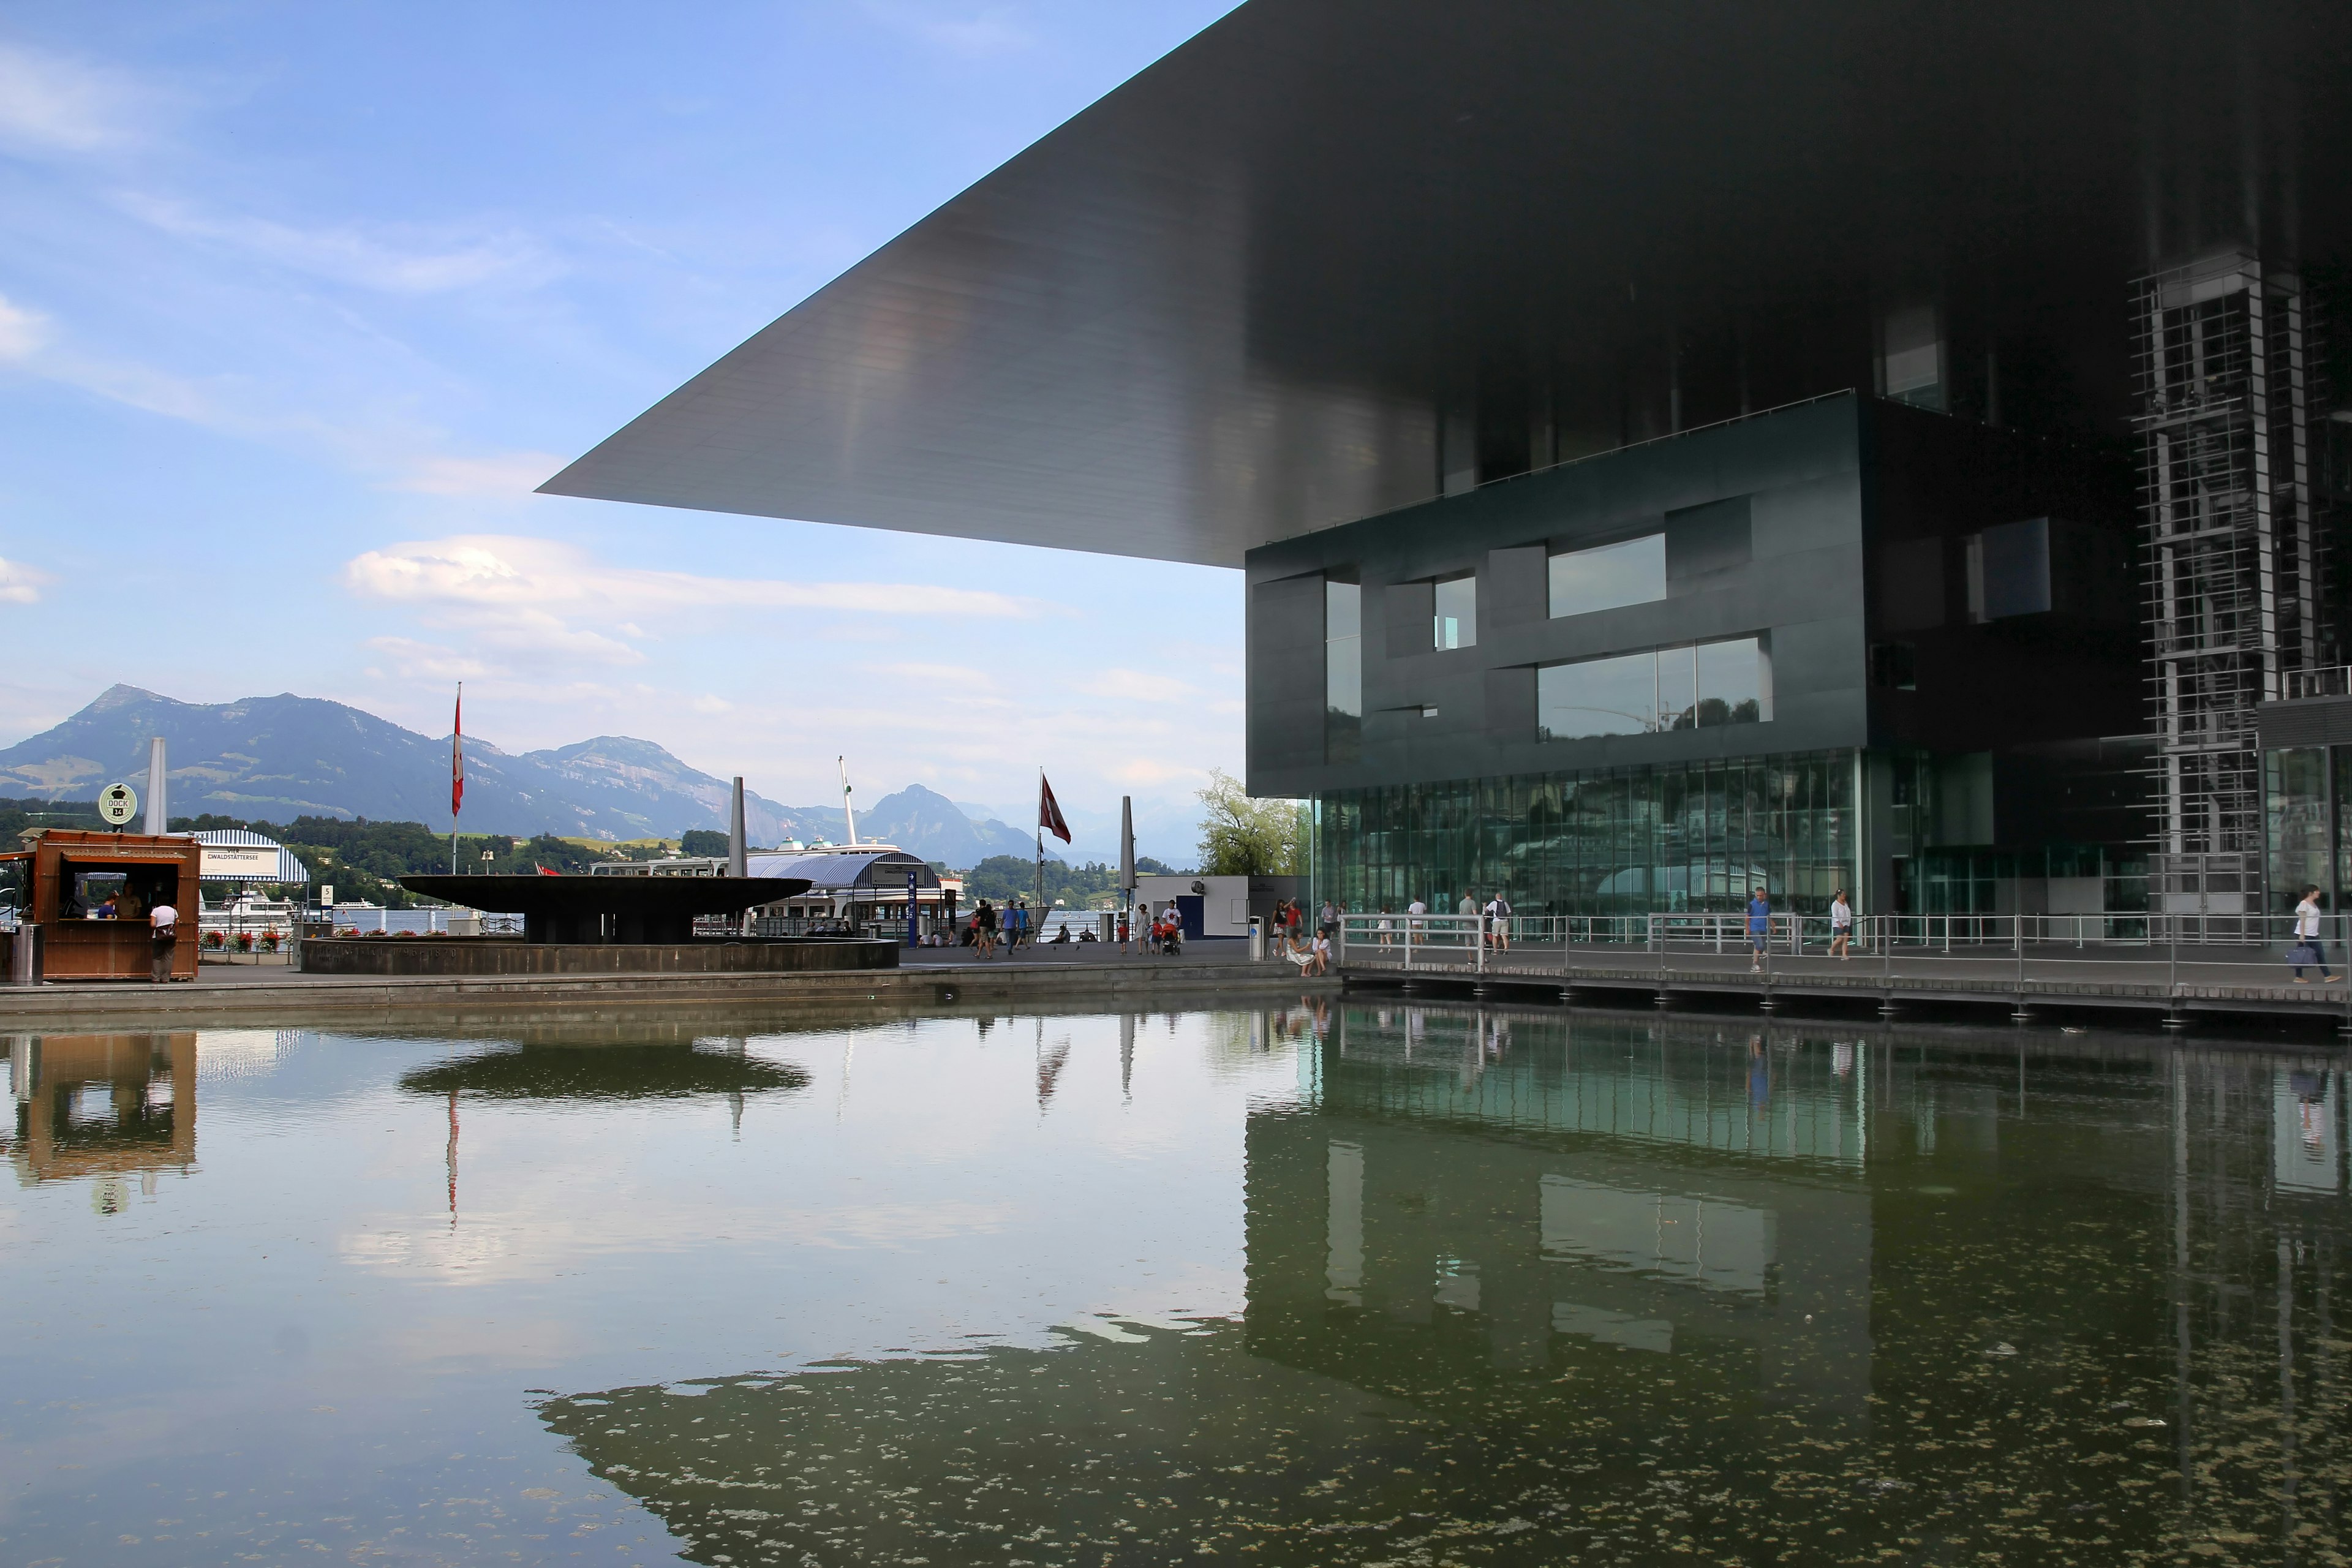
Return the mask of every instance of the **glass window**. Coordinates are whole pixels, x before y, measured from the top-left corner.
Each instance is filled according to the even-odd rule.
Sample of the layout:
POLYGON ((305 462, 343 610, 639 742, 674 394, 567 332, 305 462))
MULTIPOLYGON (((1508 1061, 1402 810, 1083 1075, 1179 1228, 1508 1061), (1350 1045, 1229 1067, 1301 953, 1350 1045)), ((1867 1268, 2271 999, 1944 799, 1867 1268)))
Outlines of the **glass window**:
POLYGON ((1539 740, 1566 740, 1644 733, 1654 729, 1657 710, 1657 657, 1654 651, 1541 668, 1538 672, 1538 721, 1539 740))
POLYGON ((1761 721, 1769 718, 1769 683, 1762 638, 1749 637, 1540 668, 1537 678, 1538 739, 1566 740, 1761 721))
POLYGON ((1701 645, 1696 649, 1696 722, 1701 725, 1755 722, 1769 719, 1764 650, 1759 638, 1741 638, 1701 645))
POLYGON ((1549 615, 1555 618, 1665 599, 1666 595, 1665 542, 1663 531, 1616 543, 1552 554, 1549 562, 1549 615))
POLYGON ((1357 583, 1326 580, 1326 658, 1327 697, 1325 759, 1328 763, 1360 762, 1362 708, 1361 588, 1357 583))
POLYGON ((2263 753, 2273 900, 2277 912, 2291 912, 2305 888, 2316 885, 2326 890, 2330 883, 2328 844, 2328 752, 2324 748, 2294 748, 2263 753))
MULTIPOLYGON (((1401 910, 1415 898, 1449 909, 1464 890, 1504 889, 1522 913, 1605 914, 1680 910, 1738 910, 1759 882, 1769 885, 1776 907, 1822 914, 1834 889, 1854 887, 1856 849, 1853 752, 1822 752, 1381 787, 1328 795, 1319 799, 1312 849, 1318 890, 1351 909, 1401 910)), ((1643 928, 1637 920, 1626 928, 1637 942, 1643 928)))
POLYGON ((1474 647, 1476 643, 1476 578, 1471 574, 1434 583, 1433 647, 1441 650, 1474 647))
POLYGON ((1696 649, 1686 647, 1660 650, 1656 656, 1658 663, 1658 681, 1654 729, 1660 731, 1687 729, 1696 725, 1696 649))

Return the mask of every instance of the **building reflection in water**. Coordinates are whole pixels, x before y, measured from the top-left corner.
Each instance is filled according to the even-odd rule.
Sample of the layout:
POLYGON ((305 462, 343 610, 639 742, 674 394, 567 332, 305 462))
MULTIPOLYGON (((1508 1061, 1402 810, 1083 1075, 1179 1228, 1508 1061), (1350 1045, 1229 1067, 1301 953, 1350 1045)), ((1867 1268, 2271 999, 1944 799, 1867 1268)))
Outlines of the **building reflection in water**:
POLYGON ((2330 1560, 2352 1439, 2334 1303, 2347 1285, 2342 1079, 2336 1066, 2140 1041, 1748 1026, 1544 1011, 1313 1005, 1237 1019, 1236 1049, 1300 1049, 1298 1101, 1255 1108, 1246 1121, 1246 1309, 1240 1321, 1076 1323, 1059 1350, 994 1348, 551 1399, 542 1416, 605 1477, 654 1509, 700 1561, 1151 1562, 1247 1550, 1260 1563, 1848 1560, 2330 1560))
POLYGON ((89 1035, 19 1035, 7 1037, 6 1048, 16 1115, 6 1154, 24 1184, 83 1177, 96 1177, 92 1204, 102 1213, 118 1212, 125 1201, 124 1180, 137 1176, 150 1193, 157 1173, 187 1170, 195 1159, 195 1033, 89 1035))

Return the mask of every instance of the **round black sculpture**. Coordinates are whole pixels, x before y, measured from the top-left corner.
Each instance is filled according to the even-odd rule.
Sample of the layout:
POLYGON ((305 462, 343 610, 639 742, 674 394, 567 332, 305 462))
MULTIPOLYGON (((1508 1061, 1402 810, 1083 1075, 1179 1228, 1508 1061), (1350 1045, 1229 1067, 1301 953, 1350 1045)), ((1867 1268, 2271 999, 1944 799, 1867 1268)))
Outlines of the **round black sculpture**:
POLYGON ((420 875, 398 879, 409 891, 480 910, 524 915, 526 941, 541 943, 676 944, 692 942, 694 918, 707 914, 731 914, 799 895, 812 885, 807 879, 778 878, 549 876, 525 875, 458 876, 420 875))

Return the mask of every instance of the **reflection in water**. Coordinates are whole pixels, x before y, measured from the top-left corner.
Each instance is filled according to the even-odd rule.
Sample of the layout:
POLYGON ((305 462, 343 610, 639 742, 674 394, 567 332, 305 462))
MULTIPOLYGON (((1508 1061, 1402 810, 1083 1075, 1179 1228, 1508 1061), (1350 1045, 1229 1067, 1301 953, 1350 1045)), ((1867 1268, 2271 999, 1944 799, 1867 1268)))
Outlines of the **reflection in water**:
POLYGON ((1246 1120, 1246 1307, 1239 1321, 1072 1322, 1061 1349, 1001 1347, 550 1399, 541 1417, 602 1475, 658 1513, 698 1563, 1145 1563, 1246 1552, 1257 1563, 2341 1561, 2341 1492, 2352 1466, 2342 1332, 2331 1314, 2346 1270, 2341 1071, 2125 1043, 2055 1053, 1987 1033, 1853 1038, 1561 1013, 1342 1006, 1249 1017, 1245 1050, 1301 1040, 1299 1101, 1257 1104, 1246 1120))
POLYGON ((588 1045, 534 1043, 493 1048, 417 1068, 401 1077, 400 1087, 415 1093, 437 1096, 457 1093, 496 1100, 625 1100, 714 1094, 740 1095, 805 1089, 809 1075, 799 1068, 747 1056, 742 1038, 717 1042, 695 1041, 689 1048, 676 1043, 625 1041, 588 1045))
POLYGON ((92 1201, 100 1213, 117 1212, 122 1201, 121 1177, 137 1174, 150 1184, 158 1171, 188 1169, 195 1152, 195 1034, 18 1036, 8 1040, 7 1054, 16 1110, 14 1132, 6 1150, 22 1183, 89 1176, 100 1178, 92 1201))

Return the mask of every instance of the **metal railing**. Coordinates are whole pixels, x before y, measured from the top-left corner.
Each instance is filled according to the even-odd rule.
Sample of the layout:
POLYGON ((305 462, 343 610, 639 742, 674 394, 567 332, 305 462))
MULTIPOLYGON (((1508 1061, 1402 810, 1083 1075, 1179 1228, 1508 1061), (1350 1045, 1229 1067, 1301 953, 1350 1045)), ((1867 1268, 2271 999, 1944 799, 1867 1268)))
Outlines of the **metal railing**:
MULTIPOLYGON (((2295 984, 2291 950, 2305 939, 2294 915, 2232 917, 2251 936, 2219 946, 2197 941, 2200 917, 2152 914, 1879 916, 1855 919, 1843 955, 1832 954, 1833 930, 1827 915, 1777 913, 1755 931, 1744 913, 1675 912, 1615 916, 1459 916, 1342 915, 1333 946, 1333 963, 1353 968, 1479 974, 1573 974, 1579 970, 1758 969, 1769 978, 1844 973, 1885 980, 1962 978, 2000 990, 2004 981, 2021 992, 2030 981, 2117 980, 2137 985, 2161 984, 2175 996, 2182 985, 2285 986, 2295 984)), ((2352 915, 2319 915, 2315 940, 2327 963, 2304 966, 2305 986, 2333 984, 2352 1008, 2352 984, 2344 979, 2352 915)))

